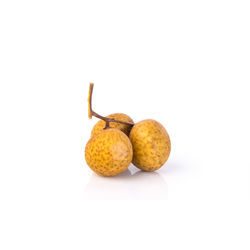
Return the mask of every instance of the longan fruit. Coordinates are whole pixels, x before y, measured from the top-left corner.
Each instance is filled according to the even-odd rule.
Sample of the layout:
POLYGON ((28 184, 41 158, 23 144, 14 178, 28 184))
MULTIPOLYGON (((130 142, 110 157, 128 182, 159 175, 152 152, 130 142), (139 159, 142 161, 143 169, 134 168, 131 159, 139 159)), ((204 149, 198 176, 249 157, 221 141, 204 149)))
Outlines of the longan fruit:
POLYGON ((112 128, 108 128, 103 130, 90 138, 85 148, 85 158, 88 165, 93 171, 102 176, 114 176, 119 174, 126 170, 130 164, 132 160, 133 155, 133 151, 131 143, 128 137, 121 131, 117 129, 112 128))
POLYGON ((148 120, 144 120, 139 122, 134 125, 130 133, 129 137, 133 147, 133 158, 132 163, 137 167, 142 170, 147 171, 154 171, 162 167, 168 159, 171 149, 171 144, 169 136, 165 128, 158 122, 149 118, 148 120))

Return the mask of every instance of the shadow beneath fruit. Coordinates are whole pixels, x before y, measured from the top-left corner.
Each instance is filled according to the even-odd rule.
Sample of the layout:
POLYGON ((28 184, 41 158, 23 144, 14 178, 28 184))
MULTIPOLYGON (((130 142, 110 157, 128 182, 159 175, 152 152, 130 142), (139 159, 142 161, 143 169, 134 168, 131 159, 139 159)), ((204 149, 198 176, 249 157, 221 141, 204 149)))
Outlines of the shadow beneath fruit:
POLYGON ((201 170, 200 165, 200 163, 195 161, 194 159, 186 158, 185 159, 181 159, 172 161, 167 161, 163 167, 159 170, 163 175, 167 175, 169 177, 177 175, 179 176, 181 175, 185 175, 193 173, 201 170))
POLYGON ((171 173, 182 172, 186 169, 185 168, 183 164, 174 163, 172 162, 169 162, 165 163, 163 167, 159 170, 163 173, 171 173))
POLYGON ((167 199, 168 192, 167 185, 163 177, 160 173, 156 172, 147 172, 139 171, 131 165, 128 170, 117 176, 113 177, 102 177, 97 175, 93 173, 85 189, 84 194, 84 199, 103 200, 163 200, 167 199))

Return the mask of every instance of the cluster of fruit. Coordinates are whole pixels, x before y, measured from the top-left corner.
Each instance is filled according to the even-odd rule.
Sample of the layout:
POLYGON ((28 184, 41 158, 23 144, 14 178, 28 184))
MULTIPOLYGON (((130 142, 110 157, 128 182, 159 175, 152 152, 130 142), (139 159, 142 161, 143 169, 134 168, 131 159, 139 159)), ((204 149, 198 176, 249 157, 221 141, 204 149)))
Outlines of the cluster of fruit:
POLYGON ((126 170, 132 161, 135 166, 144 171, 155 171, 164 165, 169 156, 171 148, 171 144, 169 136, 165 128, 158 122, 152 119, 144 120, 134 124, 133 120, 128 115, 119 113, 114 114, 104 117, 96 113, 92 109, 92 99, 93 83, 90 84, 88 103, 89 103, 89 116, 90 120, 94 116, 100 119, 92 130, 90 139, 87 143, 85 150, 85 158, 88 165, 93 171, 102 176, 114 176, 119 174, 126 170))

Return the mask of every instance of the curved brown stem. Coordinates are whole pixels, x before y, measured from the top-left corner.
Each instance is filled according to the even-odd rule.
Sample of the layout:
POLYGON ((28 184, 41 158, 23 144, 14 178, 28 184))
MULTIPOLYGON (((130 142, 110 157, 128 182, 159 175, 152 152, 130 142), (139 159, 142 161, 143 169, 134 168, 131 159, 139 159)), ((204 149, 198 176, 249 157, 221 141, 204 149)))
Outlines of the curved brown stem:
POLYGON ((109 122, 106 122, 105 128, 103 129, 107 129, 110 128, 109 122))
POLYGON ((128 122, 116 120, 112 118, 108 118, 100 115, 93 111, 92 108, 92 96, 94 84, 92 83, 90 83, 89 87, 88 104, 88 115, 91 120, 92 116, 96 116, 95 117, 105 121, 106 123, 106 127, 104 128, 108 128, 110 122, 114 122, 128 125, 132 126, 135 124, 128 122))

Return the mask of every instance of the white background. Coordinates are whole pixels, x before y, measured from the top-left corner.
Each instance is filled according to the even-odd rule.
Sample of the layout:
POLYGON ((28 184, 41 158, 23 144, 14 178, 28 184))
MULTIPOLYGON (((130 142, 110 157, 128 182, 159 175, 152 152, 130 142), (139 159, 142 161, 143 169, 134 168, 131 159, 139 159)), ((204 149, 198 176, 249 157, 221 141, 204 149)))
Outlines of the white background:
POLYGON ((0 5, 0 228, 0 249, 62 249, 219 249, 250 249, 250 214, 250 121, 249 117, 250 97, 250 10, 249 1, 213 1, 54 1, 21 1, 1 0, 0 5), (131 116, 136 122, 148 118, 156 119, 164 125, 170 134, 172 145, 171 155, 165 166, 155 173, 142 173, 131 165, 126 173, 113 178, 103 178, 93 174, 86 164, 84 158, 84 148, 96 119, 88 120, 87 115, 88 82, 94 82, 93 105, 95 111, 104 115, 116 112, 123 112, 131 116))

